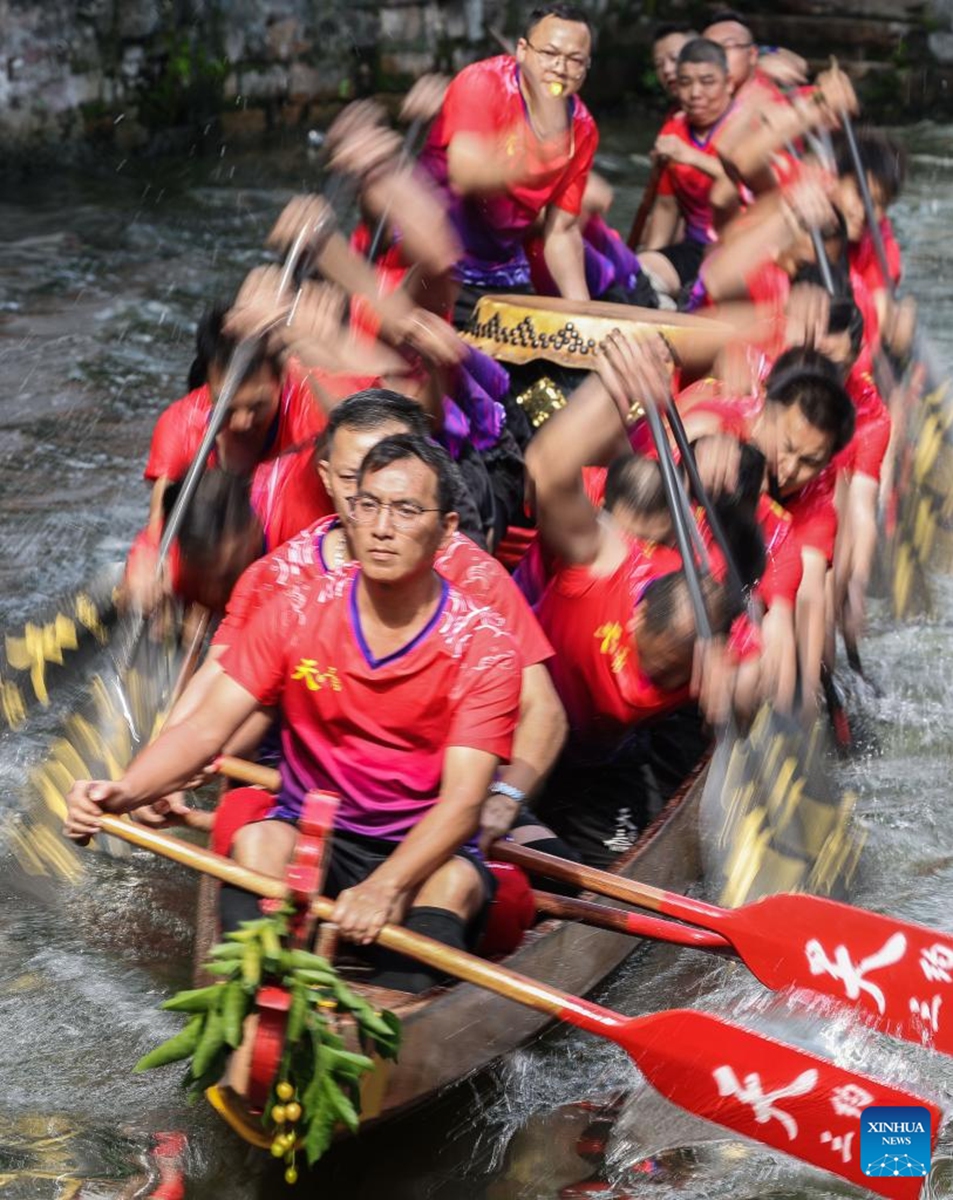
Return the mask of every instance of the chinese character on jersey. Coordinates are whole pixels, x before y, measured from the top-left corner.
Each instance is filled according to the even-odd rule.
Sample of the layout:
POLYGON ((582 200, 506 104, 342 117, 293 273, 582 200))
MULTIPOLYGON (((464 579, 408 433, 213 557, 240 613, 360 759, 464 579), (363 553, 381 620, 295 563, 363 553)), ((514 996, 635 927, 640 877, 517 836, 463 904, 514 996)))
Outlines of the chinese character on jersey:
POLYGON ((600 640, 600 653, 611 656, 611 671, 616 674, 621 672, 629 656, 629 646, 623 641, 624 627, 618 622, 602 624, 595 631, 594 636, 600 640))
POLYGON ((315 692, 320 691, 324 685, 335 691, 342 691, 342 686, 335 667, 330 667, 325 671, 321 671, 316 660, 302 657, 291 676, 291 681, 303 681, 308 690, 315 692))

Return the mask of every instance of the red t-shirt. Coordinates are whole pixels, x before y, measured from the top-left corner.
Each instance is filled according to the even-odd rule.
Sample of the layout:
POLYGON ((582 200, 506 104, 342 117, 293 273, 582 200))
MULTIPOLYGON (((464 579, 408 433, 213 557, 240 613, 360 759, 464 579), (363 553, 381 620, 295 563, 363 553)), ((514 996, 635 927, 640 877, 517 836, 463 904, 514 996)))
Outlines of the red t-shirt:
MULTIPOLYGON (((704 243, 711 243, 717 240, 710 197, 714 178, 690 164, 681 164, 669 160, 659 177, 658 196, 674 196, 685 224, 685 237, 691 240, 704 243)), ((658 136, 673 135, 694 149, 714 159, 718 157, 715 147, 715 135, 726 115, 701 138, 695 135, 689 125, 685 113, 679 111, 664 124, 658 136)))
POLYGON ((768 610, 777 600, 794 606, 803 571, 800 542, 794 532, 794 520, 789 512, 763 493, 759 500, 756 517, 764 538, 766 553, 766 567, 756 589, 768 610))
POLYGON ((829 565, 833 562, 833 554, 838 522, 834 499, 837 468, 833 462, 827 465, 817 477, 801 488, 793 496, 783 497, 783 504, 793 519, 795 535, 802 549, 813 549, 823 554, 829 565))
POLYGON ((865 475, 879 482, 883 463, 889 443, 892 425, 889 412, 880 395, 871 372, 871 358, 865 347, 844 384, 855 406, 855 430, 851 441, 833 459, 836 469, 849 473, 865 475))
POLYGON ((317 471, 315 445, 309 444, 299 450, 286 453, 259 465, 252 478, 251 503, 262 524, 266 550, 274 549, 318 521, 334 513, 334 505, 317 471))
MULTIPOLYGON (((151 482, 163 477, 177 482, 185 476, 201 444, 213 407, 210 387, 206 384, 169 405, 159 417, 154 428, 144 478, 151 482)), ((292 361, 288 365, 282 385, 278 411, 261 459, 266 460, 302 443, 320 433, 326 425, 326 415, 314 398, 302 369, 292 361)), ((214 445, 206 463, 210 467, 217 465, 219 459, 214 445)))
MULTIPOLYGON (((888 285, 884 282, 873 240, 869 229, 865 228, 859 243, 853 244, 849 247, 850 266, 863 280, 869 291, 873 293, 882 290, 888 285)), ((891 284, 898 285, 902 275, 902 262, 900 250, 889 217, 885 216, 880 223, 880 231, 884 247, 891 284)))
MULTIPOLYGON (((276 593, 284 595, 292 607, 301 610, 307 601, 311 582, 332 570, 323 553, 324 540, 329 530, 340 524, 336 516, 330 516, 303 531, 274 552, 255 562, 244 572, 232 592, 224 618, 215 634, 214 645, 229 645, 251 620, 257 610, 276 593)), ((434 563, 436 571, 478 604, 499 612, 516 640, 523 667, 531 666, 551 658, 553 651, 532 611, 505 568, 463 534, 456 532, 434 563)))
POLYGON ((282 800, 299 805, 310 788, 336 791, 343 797, 335 825, 348 833, 400 840, 438 802, 446 748, 467 746, 508 761, 519 708, 521 658, 501 618, 443 581, 438 606, 425 627, 404 648, 377 661, 363 638, 357 601, 360 572, 352 567, 312 581, 305 606, 299 610, 278 594, 252 617, 241 639, 223 655, 222 669, 266 707, 281 704, 282 800))
POLYGON ((612 576, 599 577, 583 566, 565 566, 557 571, 537 607, 540 622, 556 653, 550 667, 556 688, 568 715, 572 751, 576 757, 595 761, 604 760, 633 725, 673 710, 689 699, 688 687, 664 692, 641 672, 628 629, 635 606, 648 583, 682 567, 678 552, 658 545, 634 542, 626 560, 612 576))
POLYGON ((575 215, 580 212, 583 193, 598 141, 596 124, 578 96, 569 97, 570 133, 552 142, 542 142, 533 129, 519 85, 519 67, 511 56, 501 56, 474 63, 462 70, 451 83, 419 161, 448 196, 450 216, 463 245, 463 258, 457 269, 461 279, 479 286, 508 283, 512 286, 529 282, 529 272, 522 246, 525 234, 544 207, 551 205, 575 215), (507 156, 524 164, 524 178, 493 194, 461 197, 452 190, 448 178, 447 149, 454 136, 464 133, 482 136, 502 145, 507 156))

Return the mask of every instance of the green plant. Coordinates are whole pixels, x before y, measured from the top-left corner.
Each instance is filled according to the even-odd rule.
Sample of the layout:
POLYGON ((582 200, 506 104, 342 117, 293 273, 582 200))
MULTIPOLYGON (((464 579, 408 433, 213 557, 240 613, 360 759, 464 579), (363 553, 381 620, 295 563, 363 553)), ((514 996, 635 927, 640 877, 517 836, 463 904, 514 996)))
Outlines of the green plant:
POLYGON ((284 1047, 276 1081, 262 1119, 272 1136, 271 1154, 285 1160, 287 1182, 297 1181, 295 1157, 300 1145, 311 1165, 326 1151, 338 1122, 355 1132, 360 1120, 360 1079, 374 1064, 367 1054, 350 1052, 328 1017, 334 1013, 347 1014, 353 1020, 361 1048, 395 1060, 400 1044, 400 1024, 392 1012, 376 1012, 364 999, 349 988, 327 960, 308 951, 286 948, 290 908, 273 916, 246 923, 213 948, 205 970, 221 980, 206 987, 181 992, 163 1003, 163 1009, 190 1014, 185 1028, 140 1059, 134 1070, 139 1072, 191 1058, 184 1084, 194 1098, 221 1078, 229 1052, 241 1044, 245 1019, 253 1010, 259 988, 268 985, 285 987, 290 993, 284 1047))

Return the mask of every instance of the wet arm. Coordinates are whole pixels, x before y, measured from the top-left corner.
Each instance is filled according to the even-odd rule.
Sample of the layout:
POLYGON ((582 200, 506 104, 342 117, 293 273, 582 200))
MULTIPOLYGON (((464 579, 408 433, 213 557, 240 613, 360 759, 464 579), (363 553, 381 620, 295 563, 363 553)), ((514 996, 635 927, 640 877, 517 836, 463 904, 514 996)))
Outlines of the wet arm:
POLYGON ((122 779, 122 794, 118 802, 106 805, 113 811, 124 812, 150 802, 182 787, 217 755, 236 731, 259 707, 255 697, 224 673, 220 673, 208 691, 207 702, 202 709, 164 732, 137 756, 122 779))
POLYGON ((802 688, 802 704, 810 708, 814 707, 820 680, 820 671, 824 645, 826 625, 826 585, 827 563, 825 556, 817 550, 806 547, 802 550, 803 574, 797 596, 796 611, 796 628, 798 648, 798 659, 802 688))

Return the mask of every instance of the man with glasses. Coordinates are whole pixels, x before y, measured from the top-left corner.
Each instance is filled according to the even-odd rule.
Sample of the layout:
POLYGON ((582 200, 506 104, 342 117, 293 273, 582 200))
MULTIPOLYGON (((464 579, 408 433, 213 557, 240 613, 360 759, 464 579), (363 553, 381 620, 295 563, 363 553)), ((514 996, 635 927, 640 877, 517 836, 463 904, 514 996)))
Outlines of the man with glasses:
MULTIPOLYGON (((379 442, 364 459, 350 506, 355 564, 314 580, 300 606, 279 593, 252 618, 240 639, 225 652, 206 710, 164 732, 117 782, 78 782, 70 793, 66 832, 81 841, 95 832, 101 811, 129 812, 181 786, 209 761, 241 724, 261 708, 279 705, 282 718, 282 786, 269 819, 243 829, 236 857, 278 877, 292 854, 304 796, 312 788, 334 791, 341 796, 325 892, 338 898, 332 919, 348 939, 367 946, 386 921, 397 921, 457 948, 471 945, 494 885, 484 862, 472 847, 484 799, 499 763, 509 760, 519 706, 521 654, 498 614, 468 598, 434 571, 434 558, 456 528, 447 455, 432 443, 410 435, 396 435, 379 442)), ((417 992, 433 985, 436 975, 392 955, 378 957, 375 983, 417 992)))
POLYGON ((724 10, 715 14, 709 24, 703 31, 703 37, 720 45, 726 53, 730 81, 736 94, 758 76, 759 49, 755 42, 752 32, 741 15, 732 10, 724 10))
POLYGON ((462 289, 455 309, 455 323, 466 324, 476 300, 485 292, 532 291, 523 241, 541 215, 545 261, 562 297, 588 300, 579 217, 586 183, 598 140, 596 125, 578 95, 590 65, 591 35, 585 14, 572 6, 558 4, 534 10, 514 53, 469 65, 451 83, 420 160, 446 195, 451 218, 464 248, 455 272, 462 289))
MULTIPOLYGON (((759 49, 744 16, 728 8, 714 14, 702 37, 720 45, 726 54, 729 78, 733 88, 734 102, 731 113, 714 134, 713 144, 732 176, 742 182, 756 195, 774 186, 774 177, 767 171, 748 172, 740 168, 736 160, 738 150, 760 131, 766 109, 773 105, 788 106, 787 98, 774 81, 772 75, 782 73, 773 69, 770 74, 764 68, 767 63, 777 58, 786 63, 792 59, 804 65, 803 61, 783 51, 772 52, 759 60, 759 49)), ((787 78, 796 80, 796 74, 787 78)))

